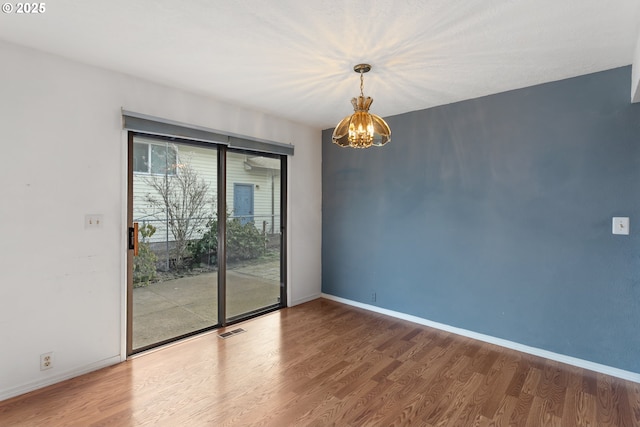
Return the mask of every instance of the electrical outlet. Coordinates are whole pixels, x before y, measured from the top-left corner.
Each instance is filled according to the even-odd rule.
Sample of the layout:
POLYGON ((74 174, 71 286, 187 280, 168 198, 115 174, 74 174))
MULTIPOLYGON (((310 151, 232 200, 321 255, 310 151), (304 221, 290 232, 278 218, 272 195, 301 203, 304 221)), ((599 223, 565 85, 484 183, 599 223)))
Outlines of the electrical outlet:
POLYGON ((40 370, 44 370, 51 369, 53 366, 53 352, 49 352, 40 355, 40 370))

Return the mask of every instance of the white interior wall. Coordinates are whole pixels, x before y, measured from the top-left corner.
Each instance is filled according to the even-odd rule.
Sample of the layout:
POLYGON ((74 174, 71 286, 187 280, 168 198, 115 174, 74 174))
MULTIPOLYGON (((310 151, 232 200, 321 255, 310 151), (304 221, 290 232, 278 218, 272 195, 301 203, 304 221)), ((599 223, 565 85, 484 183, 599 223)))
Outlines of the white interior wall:
POLYGON ((121 108, 128 110, 232 133, 295 145, 295 154, 289 159, 289 304, 293 305, 320 296, 321 196, 321 134, 320 130, 129 76, 89 66, 0 41, 0 82, 0 138, 4 162, 0 172, 0 374, 0 400, 107 365, 119 362, 123 356, 124 330, 126 180, 125 176, 126 136, 122 129, 121 108), (85 214, 103 214, 103 224, 101 229, 84 229, 85 214), (39 370, 40 354, 54 351, 54 368, 44 371, 39 370))

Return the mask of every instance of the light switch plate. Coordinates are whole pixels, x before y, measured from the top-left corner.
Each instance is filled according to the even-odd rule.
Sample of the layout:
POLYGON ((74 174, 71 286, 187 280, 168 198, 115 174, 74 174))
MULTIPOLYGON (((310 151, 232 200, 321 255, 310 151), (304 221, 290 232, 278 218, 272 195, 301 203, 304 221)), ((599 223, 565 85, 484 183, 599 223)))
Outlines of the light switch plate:
POLYGON ((103 224, 103 215, 99 214, 86 214, 85 217, 85 229, 97 229, 102 228, 103 224))
POLYGON ((620 235, 629 235, 629 217, 613 217, 612 224, 612 233, 620 235))

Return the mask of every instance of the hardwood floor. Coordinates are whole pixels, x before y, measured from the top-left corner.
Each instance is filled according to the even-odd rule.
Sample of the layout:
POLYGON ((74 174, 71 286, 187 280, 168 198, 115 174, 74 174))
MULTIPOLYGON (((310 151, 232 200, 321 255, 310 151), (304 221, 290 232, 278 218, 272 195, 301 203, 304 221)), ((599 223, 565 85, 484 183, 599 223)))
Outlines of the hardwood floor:
POLYGON ((0 426, 9 426, 426 426, 640 426, 640 385, 506 349, 326 300, 321 299, 266 315, 226 329, 244 328, 248 331, 222 341, 216 334, 207 334, 133 359, 126 362, 0 403, 0 426))

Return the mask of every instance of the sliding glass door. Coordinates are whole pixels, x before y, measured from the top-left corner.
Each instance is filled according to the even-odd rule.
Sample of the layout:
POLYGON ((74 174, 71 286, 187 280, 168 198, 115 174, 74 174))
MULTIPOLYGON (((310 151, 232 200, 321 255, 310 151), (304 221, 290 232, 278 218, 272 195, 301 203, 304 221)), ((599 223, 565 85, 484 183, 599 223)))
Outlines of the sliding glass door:
POLYGON ((281 231, 281 159, 242 152, 228 152, 226 166, 227 173, 226 192, 227 219, 226 224, 227 245, 226 250, 227 267, 226 282, 226 316, 228 320, 256 313, 279 305, 281 301, 281 270, 282 260, 281 231))
POLYGON ((225 146, 135 133, 131 132, 129 139, 129 238, 128 323, 127 352, 131 354, 171 341, 284 306, 283 214, 286 193, 283 189, 285 156, 259 154, 248 151, 232 151, 225 146))
POLYGON ((130 197, 132 224, 137 242, 130 270, 132 279, 130 320, 131 352, 217 325, 217 275, 215 260, 216 248, 211 245, 214 241, 206 240, 217 217, 217 150, 216 146, 200 147, 173 140, 136 135, 131 142, 130 175, 130 197))

